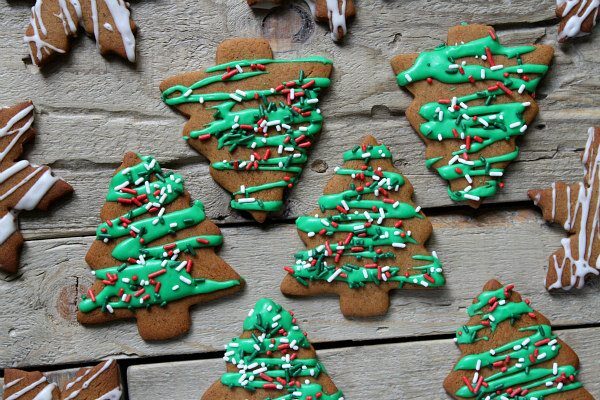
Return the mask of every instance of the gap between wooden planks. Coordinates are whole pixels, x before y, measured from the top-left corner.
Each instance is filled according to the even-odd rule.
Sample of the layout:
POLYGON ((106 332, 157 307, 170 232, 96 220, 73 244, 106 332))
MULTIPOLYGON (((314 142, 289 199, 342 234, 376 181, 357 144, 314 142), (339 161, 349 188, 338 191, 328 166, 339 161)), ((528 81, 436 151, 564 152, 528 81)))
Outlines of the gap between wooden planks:
MULTIPOLYGON (((381 400, 449 398, 442 387, 442 382, 459 357, 459 352, 452 339, 443 339, 363 346, 359 343, 354 347, 318 350, 318 356, 336 384, 348 399, 376 399, 381 400)), ((135 365, 135 360, 119 360, 123 375, 127 382, 129 400, 162 400, 166 399, 189 400, 199 400, 202 394, 225 370, 225 363, 221 358, 168 362, 166 357, 165 362, 135 365)), ((556 331, 557 335, 578 353, 581 364, 578 379, 595 397, 600 397, 600 382, 595 378, 600 367, 600 359, 596 356, 600 341, 596 328, 578 328, 556 331)), ((52 371, 48 375, 51 382, 66 381, 77 369, 52 371)), ((0 397, 3 392, 0 385, 0 397)))
POLYGON ((83 327, 75 321, 76 303, 94 279, 82 259, 94 237, 79 237, 28 241, 23 257, 24 264, 18 277, 11 281, 0 281, 0 298, 4 304, 0 324, 7 334, 0 336, 0 367, 86 363, 108 356, 125 357, 147 357, 220 351, 233 332, 238 332, 247 309, 262 297, 271 297, 299 315, 301 324, 316 344, 348 340, 378 340, 450 334, 465 320, 465 309, 487 280, 496 277, 505 283, 514 283, 523 296, 531 298, 534 307, 547 316, 556 327, 598 324, 600 317, 597 288, 589 287, 577 293, 551 295, 542 287, 547 257, 559 246, 563 231, 549 228, 535 210, 518 209, 481 211, 478 218, 461 215, 442 215, 432 218, 434 234, 428 248, 437 252, 445 267, 448 284, 440 290, 420 291, 394 291, 390 312, 385 317, 361 320, 346 320, 339 311, 338 298, 320 297, 301 299, 285 298, 278 290, 284 274, 282 267, 293 262, 293 253, 303 248, 294 225, 287 223, 258 227, 253 225, 222 228, 225 242, 220 255, 247 279, 247 288, 240 295, 192 308, 193 327, 191 333, 179 339, 162 343, 147 343, 140 339, 134 322, 122 322, 94 327, 83 327), (588 305, 583 313, 582 304, 588 305))

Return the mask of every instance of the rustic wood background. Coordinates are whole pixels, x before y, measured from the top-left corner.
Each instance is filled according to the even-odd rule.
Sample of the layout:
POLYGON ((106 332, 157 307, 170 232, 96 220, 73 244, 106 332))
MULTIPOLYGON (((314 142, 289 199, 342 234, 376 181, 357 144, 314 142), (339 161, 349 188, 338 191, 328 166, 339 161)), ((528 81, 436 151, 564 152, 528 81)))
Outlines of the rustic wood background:
POLYGON ((61 377, 74 367, 94 364, 103 357, 118 357, 131 399, 196 399, 223 372, 222 345, 239 333, 246 311, 260 297, 269 296, 297 312, 332 377, 350 400, 373 398, 385 400, 447 398, 440 384, 460 353, 450 339, 455 329, 466 320, 465 308, 487 280, 493 277, 512 284, 552 321, 561 336, 582 359, 581 379, 592 394, 600 397, 600 297, 598 280, 577 293, 549 295, 543 287, 546 259, 559 245, 564 231, 547 225, 525 195, 528 188, 548 186, 555 179, 578 180, 583 172, 579 161, 588 126, 600 123, 599 34, 561 47, 556 42, 555 0, 448 1, 424 0, 357 0, 358 16, 350 25, 351 32, 342 46, 332 43, 324 26, 314 24, 304 3, 298 1, 270 13, 250 11, 244 0, 151 0, 131 2, 138 28, 138 66, 99 56, 91 39, 78 38, 70 55, 41 72, 30 61, 21 37, 29 18, 30 0, 0 1, 0 104, 9 105, 29 98, 35 101, 38 138, 27 154, 29 160, 49 165, 76 188, 74 198, 50 213, 23 213, 20 224, 26 239, 20 271, 15 276, 0 275, 0 367, 40 368, 61 377), (205 203, 209 215, 222 227, 225 243, 220 254, 248 280, 244 294, 193 309, 193 330, 185 337, 164 343, 144 343, 132 322, 92 328, 81 327, 75 320, 76 301, 93 280, 83 259, 93 237, 109 179, 127 149, 156 156, 164 166, 181 171, 191 193, 205 203), (261 227, 228 209, 229 195, 210 179, 207 162, 180 139, 184 119, 161 102, 157 84, 167 76, 212 65, 217 44, 228 37, 267 36, 280 58, 317 54, 334 59, 333 84, 321 106, 327 122, 300 182, 288 198, 285 215, 261 227), (513 44, 546 43, 557 48, 554 63, 539 92, 541 114, 520 142, 522 154, 509 168, 503 193, 476 211, 455 205, 447 198, 445 182, 424 168, 423 146, 403 115, 412 98, 397 87, 388 62, 394 54, 430 49, 445 39, 447 28, 464 21, 495 25, 503 41, 513 44), (446 268, 448 284, 444 289, 422 293, 395 291, 390 312, 383 318, 353 321, 342 318, 336 297, 290 300, 280 295, 281 267, 291 262, 293 251, 303 248, 292 221, 313 208, 343 151, 368 132, 392 147, 396 164, 407 175, 416 189, 416 199, 431 218, 435 231, 428 247, 437 251, 446 268))

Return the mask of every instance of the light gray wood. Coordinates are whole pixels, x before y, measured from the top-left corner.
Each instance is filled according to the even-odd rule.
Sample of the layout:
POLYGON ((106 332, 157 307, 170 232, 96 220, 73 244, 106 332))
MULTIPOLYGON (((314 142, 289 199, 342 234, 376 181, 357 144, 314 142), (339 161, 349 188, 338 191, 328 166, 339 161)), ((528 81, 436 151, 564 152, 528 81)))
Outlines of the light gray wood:
MULTIPOLYGON (((318 351, 318 355, 334 382, 349 400, 362 399, 395 400, 440 399, 449 399, 442 386, 443 381, 461 355, 452 340, 435 340, 410 343, 399 343, 380 345, 349 347, 318 351)), ((221 359, 203 360, 140 365, 130 367, 127 372, 130 400, 159 400, 169 398, 181 400, 199 400, 204 391, 225 372, 225 362, 221 359)), ((579 355, 581 367, 578 379, 593 396, 600 397, 600 383, 597 379, 597 372, 600 365, 599 349, 600 339, 593 329, 577 329, 556 332, 579 355)))
POLYGON ((0 298, 4 307, 0 317, 0 366, 18 366, 85 362, 106 356, 131 357, 193 353, 220 350, 224 340, 237 330, 245 312, 261 297, 271 297, 301 314, 303 325, 315 342, 416 337, 452 332, 464 317, 464 309, 488 279, 495 277, 506 283, 515 283, 522 294, 532 299, 536 308, 548 316, 556 326, 597 323, 600 318, 600 308, 592 306, 599 300, 597 287, 587 288, 578 293, 551 295, 543 289, 544 268, 547 258, 560 244, 561 230, 549 228, 535 210, 518 209, 511 211, 487 212, 477 218, 459 215, 433 217, 434 234, 428 249, 436 250, 445 267, 448 285, 440 290, 422 291, 395 291, 392 297, 392 306, 385 317, 362 320, 346 320, 340 313, 337 298, 329 297, 298 299, 285 298, 278 289, 284 274, 282 267, 293 262, 293 252, 304 248, 292 224, 277 224, 266 227, 245 226, 222 228, 225 242, 220 255, 247 279, 247 287, 241 295, 196 307, 192 310, 193 327, 190 334, 180 339, 161 343, 146 343, 140 339, 133 321, 93 327, 82 327, 75 320, 76 303, 79 295, 87 290, 93 279, 83 257, 94 237, 34 240, 26 242, 22 267, 18 275, 0 281, 0 298))
MULTIPOLYGON (((587 126, 600 122, 599 34, 569 45, 557 46, 554 3, 529 0, 448 2, 415 0, 395 1, 358 1, 359 12, 342 47, 331 42, 323 24, 314 25, 303 2, 271 13, 251 11, 244 0, 161 0, 132 2, 133 15, 139 26, 137 66, 99 56, 92 39, 78 38, 70 55, 43 72, 21 60, 28 55, 21 37, 28 21, 30 1, 0 1, 0 105, 9 105, 30 98, 36 103, 38 137, 26 154, 31 161, 49 165, 75 187, 75 197, 48 213, 23 213, 20 224, 26 240, 20 273, 0 276, 0 367, 53 366, 71 363, 91 364, 106 356, 133 358, 211 352, 219 349, 239 329, 246 310, 260 297, 269 296, 298 312, 314 343, 409 338, 418 342, 327 350, 319 353, 332 375, 349 399, 372 398, 443 398, 439 383, 459 354, 450 341, 426 341, 428 335, 450 334, 464 318, 464 309, 489 277, 512 283, 559 327, 599 323, 598 283, 578 293, 550 295, 542 288, 546 259, 559 245, 564 232, 547 226, 532 207, 502 209, 501 204, 527 201, 526 190, 547 185, 556 179, 573 180, 581 179, 580 156, 587 126), (291 191, 280 222, 259 227, 228 208, 229 195, 209 177, 207 162, 180 139, 185 120, 163 104, 157 86, 167 76, 213 65, 215 47, 226 37, 259 35, 269 37, 278 58, 318 54, 334 59, 333 85, 321 105, 327 122, 299 185, 291 191), (189 336, 163 343, 145 343, 139 338, 133 321, 85 329, 73 319, 78 299, 93 280, 83 259, 91 242, 110 177, 127 149, 156 156, 164 167, 174 168, 184 176, 194 197, 203 200, 209 216, 222 226, 226 241, 220 254, 249 281, 243 294, 192 309, 193 327, 189 336), (540 115, 520 143, 522 154, 508 169, 505 190, 489 202, 501 205, 474 212, 451 207, 444 182, 424 167, 424 147, 403 116, 412 97, 398 88, 388 62, 393 55, 431 48, 445 39, 447 28, 464 21, 496 25, 504 42, 516 44, 536 42, 556 45, 555 62, 539 91, 540 115), (434 213, 434 236, 428 248, 437 250, 447 269, 448 286, 432 292, 395 292, 387 317, 349 322, 340 315, 337 298, 286 299, 279 292, 283 266, 291 262, 294 251, 303 248, 291 220, 313 209, 342 152, 365 134, 373 134, 392 148, 397 165, 414 184, 417 202, 434 213), (419 387, 425 378, 433 382, 430 397, 419 387), (383 364, 391 373, 375 373, 383 364), (369 392, 360 391, 364 378, 369 392)), ((129 372, 132 399, 165 398, 164 389, 176 387, 178 399, 198 399, 205 388, 225 369, 221 359, 192 362, 133 366, 129 372), (163 375, 165 366, 174 368, 169 380, 163 375)), ((564 330, 561 335, 580 355, 583 361, 582 379, 593 394, 600 396, 599 384, 592 371, 598 371, 598 328, 564 330)))

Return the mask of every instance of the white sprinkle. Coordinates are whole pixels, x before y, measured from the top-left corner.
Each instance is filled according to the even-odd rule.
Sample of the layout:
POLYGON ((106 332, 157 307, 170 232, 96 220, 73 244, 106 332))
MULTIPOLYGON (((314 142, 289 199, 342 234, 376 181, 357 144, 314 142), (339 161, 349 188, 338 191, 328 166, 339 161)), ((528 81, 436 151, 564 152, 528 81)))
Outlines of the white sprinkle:
POLYGON ((237 202, 240 203, 248 203, 255 202, 256 200, 255 198, 251 197, 247 198, 243 198, 237 199, 237 202))
POLYGON ((229 94, 229 97, 234 100, 238 102, 242 102, 242 98, 232 93, 233 94, 229 94))
POLYGON ((463 196, 467 199, 477 201, 481 200, 479 196, 471 195, 467 193, 464 193, 463 196))
POLYGON ((337 269, 331 276, 327 278, 327 281, 330 283, 338 276, 341 274, 342 270, 343 269, 337 269))
POLYGON ((405 74, 404 76, 407 81, 408 82, 412 82, 412 79, 409 74, 405 74))
POLYGON ((528 126, 524 124, 520 129, 521 134, 522 133, 526 131, 528 127, 528 126))
POLYGON ((193 282, 188 278, 184 276, 180 276, 180 280, 185 283, 189 285, 193 282))
POLYGON ((489 174, 489 176, 499 177, 503 176, 503 172, 501 171, 490 171, 489 174))
POLYGON ((518 92, 520 94, 521 94, 525 91, 526 87, 525 84, 523 84, 519 87, 518 92))
POLYGON ((503 69, 505 67, 501 64, 497 65, 495 65, 490 67, 490 69, 494 71, 497 70, 503 69))
POLYGON ((515 128, 521 125, 521 122, 520 121, 516 121, 516 122, 510 124, 509 127, 509 128, 513 129, 511 128, 515 128))

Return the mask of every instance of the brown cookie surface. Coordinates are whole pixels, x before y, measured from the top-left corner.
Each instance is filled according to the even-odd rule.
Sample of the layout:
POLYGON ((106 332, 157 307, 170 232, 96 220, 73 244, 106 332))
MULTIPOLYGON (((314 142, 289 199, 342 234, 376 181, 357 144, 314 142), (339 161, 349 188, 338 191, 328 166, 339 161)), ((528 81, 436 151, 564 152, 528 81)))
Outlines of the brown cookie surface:
POLYGON ((557 0, 556 15, 561 19, 558 30, 558 38, 559 42, 564 42, 579 37, 589 35, 592 31, 600 17, 600 0, 557 0))
POLYGON ((577 379, 579 360, 574 351, 554 334, 547 318, 531 308, 530 301, 522 299, 520 294, 514 291, 514 285, 504 286, 494 279, 484 285, 483 291, 466 310, 470 318, 463 327, 457 330, 455 339, 461 352, 462 356, 444 382, 444 388, 454 399, 489 398, 535 398, 553 400, 594 399, 577 379))
POLYGON ((87 34, 95 38, 99 50, 103 55, 113 53, 127 59, 131 62, 135 62, 135 35, 136 26, 131 18, 128 4, 121 0, 36 0, 24 39, 29 46, 32 61, 39 66, 43 66, 58 55, 67 53, 70 49, 70 39, 78 34, 79 26, 83 27, 87 34))
POLYGON ((599 166, 600 162, 600 128, 591 127, 588 132, 588 139, 582 157, 582 162, 584 166, 584 178, 582 182, 571 184, 560 182, 553 183, 551 188, 531 190, 527 193, 535 204, 542 209, 544 219, 552 223, 561 224, 570 236, 561 241, 562 247, 549 257, 549 264, 545 284, 548 290, 583 288, 587 279, 594 275, 600 275, 600 270, 597 265, 600 249, 599 231, 600 227, 600 196, 599 192, 600 174, 599 166))
POLYGON ((269 214, 282 211, 284 192, 296 184, 307 160, 309 148, 314 144, 323 124, 323 117, 318 106, 320 93, 330 85, 329 77, 332 69, 331 61, 317 56, 290 60, 274 59, 269 43, 260 39, 231 39, 220 44, 217 50, 216 61, 218 65, 207 70, 187 73, 169 78, 160 85, 164 101, 189 118, 182 135, 191 146, 211 161, 211 177, 232 194, 231 208, 250 213, 255 220, 263 223, 269 214))
POLYGON ((244 331, 240 337, 235 338, 227 345, 224 358, 227 364, 227 371, 202 396, 201 400, 257 400, 285 398, 293 391, 294 398, 332 400, 343 400, 343 394, 337 388, 318 359, 315 351, 308 339, 306 333, 301 330, 293 313, 286 310, 279 304, 269 299, 260 299, 250 312, 243 325, 244 331))
POLYGON ((140 335, 147 340, 163 340, 178 336, 190 330, 191 321, 189 309, 192 305, 207 302, 239 291, 244 285, 243 279, 223 260, 215 254, 215 248, 221 245, 223 240, 219 228, 206 218, 203 204, 197 200, 192 203, 181 176, 170 171, 164 171, 153 157, 127 153, 122 164, 111 180, 106 202, 101 211, 102 224, 96 229, 97 239, 92 245, 85 260, 93 270, 97 280, 80 302, 78 320, 84 324, 98 324, 121 319, 136 319, 140 335))
POLYGON ((122 390, 120 380, 119 368, 115 360, 110 359, 92 367, 82 368, 76 373, 75 377, 62 388, 62 400, 120 400, 122 397, 122 390))
POLYGON ((0 109, 0 260, 0 270, 11 273, 15 273, 19 265, 20 251, 24 240, 18 230, 18 216, 20 212, 34 209, 47 210, 54 201, 72 192, 72 187, 61 179, 55 177, 49 167, 35 165, 26 160, 19 160, 23 152, 24 143, 33 140, 36 131, 31 127, 34 121, 34 106, 30 101, 12 107, 0 109))
POLYGON ((14 369, 6 369, 4 372, 4 383, 3 400, 33 400, 37 399, 50 400, 61 400, 60 392, 56 385, 49 382, 45 376, 40 372, 30 372, 14 369))
POLYGON ((119 400, 123 397, 118 366, 114 360, 107 360, 94 367, 85 367, 78 370, 73 378, 60 388, 54 383, 49 382, 42 372, 29 372, 13 369, 5 370, 3 400, 119 400))
POLYGON ((355 146, 344 153, 344 165, 335 169, 336 173, 325 188, 323 196, 319 200, 319 208, 308 215, 299 217, 296 221, 298 232, 308 250, 296 252, 296 264, 284 268, 288 273, 281 285, 281 290, 284 294, 294 296, 311 296, 329 293, 340 295, 340 309, 346 317, 367 317, 385 314, 389 307, 389 291, 396 289, 419 289, 439 287, 445 284, 441 263, 434 252, 429 254, 424 245, 432 231, 431 223, 412 201, 413 188, 409 181, 394 167, 391 150, 371 136, 366 136, 360 146, 355 146))
POLYGON ((504 186, 503 177, 505 168, 520 154, 515 140, 525 133, 537 114, 538 108, 535 102, 535 89, 547 71, 553 55, 552 47, 543 45, 510 47, 502 45, 492 27, 483 25, 462 25, 449 29, 447 44, 419 54, 405 54, 394 57, 391 63, 399 85, 407 89, 415 98, 406 111, 407 118, 426 145, 426 166, 435 170, 444 179, 448 181, 448 194, 452 200, 476 207, 486 198, 493 196, 504 186))

